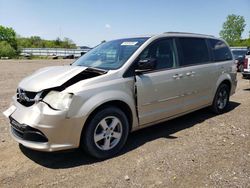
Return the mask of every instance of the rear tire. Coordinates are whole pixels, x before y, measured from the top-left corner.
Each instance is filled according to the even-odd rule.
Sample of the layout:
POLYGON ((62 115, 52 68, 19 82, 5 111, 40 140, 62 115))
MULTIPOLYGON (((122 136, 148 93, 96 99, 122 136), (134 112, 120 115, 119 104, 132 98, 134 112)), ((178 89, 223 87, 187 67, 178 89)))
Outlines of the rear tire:
POLYGON ((218 88, 215 95, 212 106, 211 107, 212 111, 217 114, 221 114, 225 112, 228 107, 229 104, 230 90, 229 86, 226 84, 222 83, 218 88))
POLYGON ((128 136, 129 130, 129 123, 127 118, 124 112, 118 108, 111 106, 109 106, 97 112, 92 116, 90 121, 85 125, 84 131, 82 135, 81 142, 81 146, 87 153, 96 158, 100 159, 104 159, 109 158, 113 156, 119 152, 125 144, 128 136))

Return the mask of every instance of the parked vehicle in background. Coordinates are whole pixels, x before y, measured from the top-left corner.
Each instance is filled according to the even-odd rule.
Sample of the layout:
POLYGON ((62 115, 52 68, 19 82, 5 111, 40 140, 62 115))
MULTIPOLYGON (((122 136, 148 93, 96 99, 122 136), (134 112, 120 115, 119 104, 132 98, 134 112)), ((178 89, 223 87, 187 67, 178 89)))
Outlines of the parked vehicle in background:
POLYGON ((243 78, 245 79, 249 79, 250 81, 250 51, 248 51, 244 59, 244 69, 242 73, 243 78))
POLYGON ((231 50, 233 54, 234 58, 237 62, 237 71, 239 72, 243 72, 244 66, 244 62, 245 56, 248 51, 248 48, 246 47, 231 47, 231 50))
POLYGON ((27 147, 38 150, 47 151, 54 151, 81 147, 88 153, 97 158, 108 158, 120 151, 126 142, 129 132, 177 117, 205 107, 210 106, 214 113, 221 114, 227 109, 230 96, 235 93, 237 82, 236 67, 230 49, 224 40, 207 35, 172 32, 158 35, 119 39, 103 43, 81 57, 71 65, 50 67, 39 70, 21 81, 13 98, 13 104, 4 113, 10 120, 12 137, 18 142, 27 147))
POLYGON ((28 59, 32 59, 31 58, 32 55, 29 53, 22 53, 21 55, 26 58, 28 59))
POLYGON ((66 56, 64 56, 63 59, 74 59, 76 57, 72 54, 66 56))

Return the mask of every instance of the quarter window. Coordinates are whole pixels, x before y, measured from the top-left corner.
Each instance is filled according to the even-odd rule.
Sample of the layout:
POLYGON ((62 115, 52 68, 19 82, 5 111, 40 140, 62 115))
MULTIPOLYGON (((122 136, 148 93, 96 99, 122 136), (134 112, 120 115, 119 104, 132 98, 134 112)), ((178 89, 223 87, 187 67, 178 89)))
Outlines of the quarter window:
POLYGON ((181 56, 180 66, 185 66, 195 64, 200 64, 205 63, 210 61, 209 53, 205 39, 197 38, 179 38, 179 42, 178 51, 182 52, 182 58, 181 56))
POLYGON ((228 47, 223 41, 214 39, 209 39, 209 40, 212 50, 214 57, 214 61, 221 61, 232 60, 232 55, 228 47))

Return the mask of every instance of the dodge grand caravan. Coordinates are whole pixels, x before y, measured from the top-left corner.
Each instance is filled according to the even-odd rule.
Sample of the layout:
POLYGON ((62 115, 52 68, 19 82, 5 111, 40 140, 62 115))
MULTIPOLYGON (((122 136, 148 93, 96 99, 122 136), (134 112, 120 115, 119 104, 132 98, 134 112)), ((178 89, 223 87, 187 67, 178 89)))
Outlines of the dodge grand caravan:
POLYGON ((72 65, 43 68, 35 72, 21 81, 13 98, 13 103, 4 113, 10 120, 10 131, 13 138, 24 146, 37 150, 46 151, 56 151, 80 147, 93 156, 99 158, 107 158, 116 154, 125 145, 129 132, 183 115, 202 108, 210 106, 215 113, 220 114, 224 112, 228 105, 230 95, 234 94, 237 83, 236 76, 236 67, 229 47, 223 40, 210 36, 198 34, 169 32, 158 35, 115 40, 103 43, 76 60, 72 65))

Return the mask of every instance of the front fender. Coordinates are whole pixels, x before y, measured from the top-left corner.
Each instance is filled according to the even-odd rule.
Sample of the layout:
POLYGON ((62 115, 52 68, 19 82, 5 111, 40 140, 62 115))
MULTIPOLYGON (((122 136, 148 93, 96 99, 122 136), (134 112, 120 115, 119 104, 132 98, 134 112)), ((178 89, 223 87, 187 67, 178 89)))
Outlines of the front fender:
MULTIPOLYGON (((127 104, 131 110, 132 114, 133 122, 132 126, 133 128, 137 126, 138 124, 138 122, 136 116, 135 104, 134 97, 124 92, 115 90, 110 90, 108 91, 104 91, 94 95, 89 98, 79 107, 77 112, 69 111, 68 116, 71 117, 84 117, 82 118, 86 121, 87 118, 95 109, 104 104, 111 101, 121 101, 127 104)), ((75 104, 81 104, 81 102, 76 100, 75 104)))

